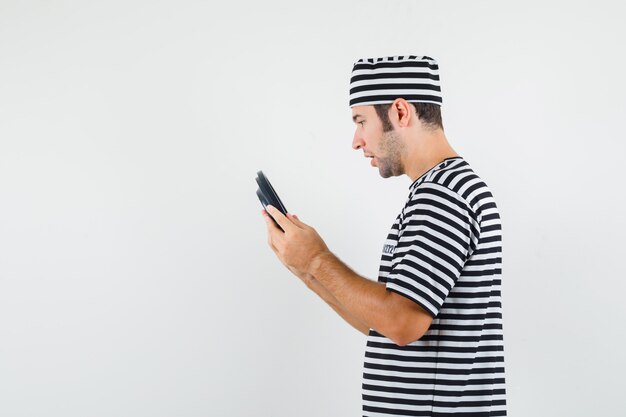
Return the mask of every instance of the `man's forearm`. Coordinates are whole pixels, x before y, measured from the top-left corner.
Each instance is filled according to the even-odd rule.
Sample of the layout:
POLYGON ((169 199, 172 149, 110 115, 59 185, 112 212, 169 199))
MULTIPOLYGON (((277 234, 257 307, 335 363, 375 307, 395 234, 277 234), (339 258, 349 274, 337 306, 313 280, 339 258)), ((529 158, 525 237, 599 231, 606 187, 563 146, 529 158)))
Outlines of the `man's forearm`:
POLYGON ((349 324, 357 330, 367 336, 369 333, 369 327, 364 323, 359 320, 346 310, 338 301, 319 281, 313 278, 306 281, 307 286, 318 295, 338 314, 349 324))
POLYGON ((384 284, 367 279, 357 274, 332 253, 328 252, 319 256, 312 262, 310 274, 326 288, 349 314, 369 328, 372 328, 389 337, 396 332, 397 321, 393 319, 394 314, 388 292, 384 284))

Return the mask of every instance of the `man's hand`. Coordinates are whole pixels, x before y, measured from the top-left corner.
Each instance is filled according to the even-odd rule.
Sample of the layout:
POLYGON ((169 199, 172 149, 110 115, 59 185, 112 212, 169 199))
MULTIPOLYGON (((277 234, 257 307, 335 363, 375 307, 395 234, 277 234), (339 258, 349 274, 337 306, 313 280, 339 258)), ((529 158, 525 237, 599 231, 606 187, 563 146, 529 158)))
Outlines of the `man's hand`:
POLYGON ((278 209, 268 204, 263 212, 266 221, 268 232, 268 243, 279 259, 290 271, 305 281, 312 278, 309 273, 312 262, 316 257, 330 251, 314 228, 300 221, 296 216, 289 214, 285 216, 278 209), (273 222, 268 213, 272 216, 284 231, 281 231, 273 222))

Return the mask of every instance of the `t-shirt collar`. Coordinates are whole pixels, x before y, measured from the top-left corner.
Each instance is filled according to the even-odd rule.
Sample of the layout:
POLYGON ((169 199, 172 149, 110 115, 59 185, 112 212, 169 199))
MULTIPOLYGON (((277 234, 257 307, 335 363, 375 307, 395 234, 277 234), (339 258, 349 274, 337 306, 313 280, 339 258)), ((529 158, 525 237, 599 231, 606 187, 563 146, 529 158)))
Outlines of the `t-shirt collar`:
POLYGON ((412 183, 409 187, 411 194, 417 187, 420 184, 428 177, 434 173, 434 172, 439 170, 446 166, 451 160, 462 159, 462 156, 457 156, 453 157, 450 157, 443 160, 428 170, 424 173, 412 183))

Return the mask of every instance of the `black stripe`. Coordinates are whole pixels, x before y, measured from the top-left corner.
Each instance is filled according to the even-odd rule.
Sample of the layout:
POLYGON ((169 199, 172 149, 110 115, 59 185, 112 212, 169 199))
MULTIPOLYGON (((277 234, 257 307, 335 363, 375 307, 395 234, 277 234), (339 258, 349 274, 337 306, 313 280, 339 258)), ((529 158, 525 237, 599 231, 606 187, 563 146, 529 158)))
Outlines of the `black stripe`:
POLYGON ((502 258, 500 257, 494 257, 496 258, 480 259, 471 259, 466 262, 465 266, 470 266, 487 265, 491 265, 502 262, 502 258))
POLYGON ((493 220, 500 219, 500 217, 499 213, 491 213, 487 215, 484 215, 482 219, 484 221, 489 221, 493 220))
POLYGON ((457 191, 461 189, 467 182, 474 180, 477 178, 476 175, 472 174, 469 174, 458 180, 454 187, 455 191, 457 191))
POLYGON ((477 271, 463 270, 461 274, 461 276, 468 277, 473 277, 487 275, 498 275, 502 273, 502 269, 500 268, 496 268, 494 269, 488 269, 477 271))
POLYGON ((433 362, 451 364, 463 364, 486 363, 504 363, 504 359, 503 356, 496 356, 474 357, 470 358, 452 357, 439 356, 435 357, 423 356, 417 356, 399 355, 388 353, 381 353, 366 351, 365 357, 376 359, 382 359, 420 363, 431 363, 433 362))
POLYGON ((441 308, 456 309, 485 309, 491 307, 501 307, 500 301, 489 301, 491 302, 467 304, 463 303, 447 303, 441 308))
POLYGON ((355 75, 352 76, 350 80, 350 84, 361 81, 368 80, 386 79, 393 78, 401 78, 424 79, 428 79, 436 81, 440 81, 439 75, 426 72, 397 72, 391 73, 385 72, 383 73, 370 73, 355 75))
POLYGON ((504 384, 504 378, 500 377, 496 378, 466 379, 456 379, 452 380, 448 379, 420 378, 413 377, 395 376, 371 374, 364 372, 362 377, 365 379, 392 382, 396 382, 408 384, 428 384, 430 385, 435 384, 443 386, 466 386, 479 385, 500 384, 504 384))
POLYGON ((363 404, 363 412, 372 412, 395 415, 393 416, 403 415, 415 417, 430 416, 434 415, 428 410, 424 411, 406 410, 401 410, 389 409, 378 407, 370 406, 363 404))
POLYGON ((496 253, 501 253, 501 247, 499 246, 494 247, 477 248, 473 255, 482 255, 496 253))
MULTIPOLYGON (((484 187, 484 185, 481 181, 477 181, 477 182, 470 186, 463 192, 462 196, 467 200, 471 194, 475 192, 475 191, 484 187)), ((478 201, 484 197, 476 197, 472 200, 474 204, 478 201)), ((474 176, 473 180, 477 178, 478 177, 474 176)))
POLYGON ((502 284, 500 279, 491 279, 484 281, 473 281, 459 280, 455 287, 457 288, 461 288, 468 287, 466 288, 487 287, 492 287, 492 286, 496 287, 502 284))
POLYGON ((411 90, 419 90, 417 89, 426 90, 430 90, 439 92, 441 91, 439 86, 431 84, 415 83, 410 84, 402 83, 381 83, 379 84, 370 84, 352 87, 349 91, 350 95, 361 92, 366 91, 375 91, 396 89, 411 90))
POLYGON ((438 390, 414 388, 390 387, 363 383, 362 388, 367 390, 384 392, 397 393, 427 396, 431 397, 435 396, 444 397, 456 397, 461 395, 470 397, 496 395, 504 395, 507 391, 501 388, 495 389, 483 389, 456 391, 458 390, 438 390))
POLYGON ((491 312, 482 314, 468 313, 454 313, 442 312, 437 316, 441 320, 472 320, 470 321, 489 319, 502 319, 502 314, 499 312, 491 312))
POLYGON ((481 401, 477 400, 473 401, 460 401, 456 402, 446 401, 436 401, 432 399, 427 399, 421 400, 389 397, 375 396, 365 394, 362 396, 364 400, 373 401, 390 404, 398 404, 418 406, 431 405, 435 407, 444 407, 449 408, 464 407, 468 408, 473 407, 485 407, 494 405, 496 406, 505 405, 505 400, 499 399, 486 399, 481 401))
POLYGON ((453 368, 444 368, 436 366, 432 367, 421 367, 403 366, 365 362, 364 367, 368 369, 374 369, 393 372, 408 373, 437 374, 435 375, 463 375, 467 376, 471 375, 488 374, 497 374, 505 372, 503 367, 484 368, 480 367, 475 367, 466 369, 460 368, 459 369, 453 368))
POLYGON ((428 330, 442 330, 449 331, 453 330, 460 331, 471 331, 494 330, 502 330, 503 327, 501 323, 484 323, 480 325, 453 324, 445 324, 439 322, 435 323, 432 323, 428 330))
POLYGON ((496 235, 492 236, 489 236, 481 237, 480 242, 481 243, 499 242, 502 239, 500 235, 496 235))
POLYGON ((501 229, 502 229, 500 224, 494 224, 492 225, 486 225, 481 228, 481 231, 484 232, 501 231, 501 229))
POLYGON ((456 291, 450 293, 449 296, 451 298, 458 299, 462 298, 471 299, 477 298, 498 297, 501 295, 501 291, 497 289, 493 289, 488 291, 466 292, 456 291))
MULTIPOLYGON (((470 201, 470 204, 477 205, 479 201, 488 198, 492 198, 492 196, 491 192, 487 191, 486 192, 478 194, 470 201)), ((484 210, 489 209, 497 209, 495 203, 489 203, 481 205, 483 206, 480 208, 484 210)))
POLYGON ((425 416, 432 417, 499 417, 506 416, 506 411, 502 410, 492 410, 487 413, 483 411, 473 412, 453 412, 449 413, 441 412, 434 412, 430 410, 423 411, 409 410, 402 410, 390 409, 365 405, 363 405, 363 411, 366 411, 386 414, 419 417, 425 416))
POLYGON ((481 334, 476 336, 464 335, 431 334, 427 332, 419 340, 424 342, 433 341, 465 342, 472 343, 483 341, 494 341, 503 340, 503 336, 500 334, 481 334))
POLYGON ((376 348, 395 349, 405 351, 423 352, 456 353, 466 353, 489 352, 503 352, 503 345, 485 345, 461 347, 462 346, 449 346, 415 345, 411 345, 399 346, 393 343, 378 342, 368 339, 367 346, 376 348))
POLYGON ((370 70, 382 68, 402 68, 406 67, 423 68, 428 68, 432 70, 438 70, 438 64, 426 61, 404 61, 398 62, 389 61, 385 62, 381 62, 373 63, 362 62, 356 63, 353 67, 353 71, 360 70, 370 70))

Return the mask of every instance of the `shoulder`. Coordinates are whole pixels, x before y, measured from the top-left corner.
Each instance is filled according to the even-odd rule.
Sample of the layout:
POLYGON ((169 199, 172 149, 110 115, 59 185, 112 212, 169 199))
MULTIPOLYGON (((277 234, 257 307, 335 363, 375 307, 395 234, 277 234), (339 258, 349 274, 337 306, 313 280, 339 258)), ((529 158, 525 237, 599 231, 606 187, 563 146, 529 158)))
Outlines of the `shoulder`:
POLYGON ((457 159, 451 161, 440 169, 432 173, 412 190, 406 205, 404 214, 408 213, 411 207, 420 204, 446 205, 450 208, 454 208, 464 211, 475 221, 479 222, 485 208, 491 205, 495 206, 492 193, 487 185, 465 159, 457 159))

